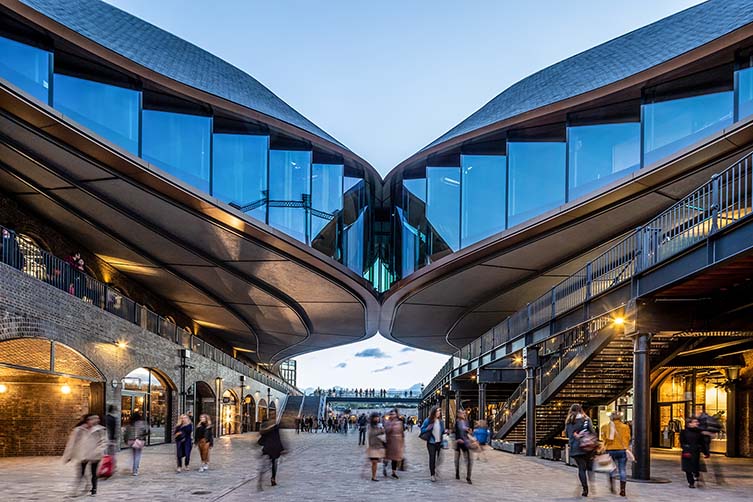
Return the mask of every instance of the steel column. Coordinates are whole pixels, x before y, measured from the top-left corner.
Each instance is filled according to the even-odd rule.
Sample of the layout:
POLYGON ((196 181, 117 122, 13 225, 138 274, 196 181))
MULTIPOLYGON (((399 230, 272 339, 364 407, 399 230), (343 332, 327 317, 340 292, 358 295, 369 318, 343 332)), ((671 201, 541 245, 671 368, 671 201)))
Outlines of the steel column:
POLYGON ((481 420, 486 420, 486 383, 478 383, 478 406, 479 410, 478 417, 481 420))
POLYGON ((640 480, 650 480, 650 423, 651 413, 650 406, 651 402, 649 353, 650 343, 650 334, 646 333, 634 333, 633 384, 634 393, 633 400, 633 438, 635 462, 632 467, 632 478, 640 480))
POLYGON ((538 356, 538 352, 536 348, 527 348, 525 352, 526 384, 526 456, 536 456, 536 390, 535 386, 536 380, 535 376, 538 356))

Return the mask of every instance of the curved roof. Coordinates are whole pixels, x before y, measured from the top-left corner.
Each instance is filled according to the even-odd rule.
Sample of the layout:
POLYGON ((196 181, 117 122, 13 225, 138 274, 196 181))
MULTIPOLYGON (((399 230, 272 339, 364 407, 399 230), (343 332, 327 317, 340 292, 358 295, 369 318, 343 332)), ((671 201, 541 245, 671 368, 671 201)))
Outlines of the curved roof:
POLYGON ((681 55, 735 30, 753 21, 753 0, 709 0, 609 41, 557 63, 529 76, 506 89, 469 117, 420 151, 425 150, 467 133, 526 112, 591 91, 629 77, 681 55))
POLYGON ((341 147, 347 148, 291 107, 255 79, 236 67, 200 48, 168 32, 99 0, 20 0, 25 4, 44 15, 116 53, 131 60, 144 67, 184 84, 239 104, 295 126, 341 147))

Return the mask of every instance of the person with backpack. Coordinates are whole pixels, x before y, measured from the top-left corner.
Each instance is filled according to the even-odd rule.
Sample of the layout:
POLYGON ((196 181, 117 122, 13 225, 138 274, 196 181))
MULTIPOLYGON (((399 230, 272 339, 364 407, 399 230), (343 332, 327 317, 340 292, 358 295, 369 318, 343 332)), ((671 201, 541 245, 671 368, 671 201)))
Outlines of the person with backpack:
MULTIPOLYGON (((107 434, 105 427, 101 426, 99 416, 95 414, 86 414, 73 430, 66 445, 63 455, 63 461, 67 463, 73 461, 76 465, 76 477, 75 489, 79 488, 86 475, 87 464, 90 468, 91 476, 91 487, 90 492, 93 497, 97 492, 98 468, 108 446, 107 434)), ((86 492, 86 486, 83 491, 86 492)))
POLYGON ((427 442, 427 448, 429 456, 429 466, 431 479, 432 483, 436 481, 436 467, 437 461, 442 445, 442 440, 445 433, 445 425, 442 419, 442 412, 440 406, 435 406, 430 411, 429 415, 422 423, 419 437, 427 442))
POLYGON ((570 458, 574 459, 578 467, 578 475, 582 488, 582 496, 587 498, 589 491, 588 480, 588 476, 592 475, 593 469, 593 455, 598 443, 591 420, 585 413, 580 404, 573 404, 570 409, 565 422, 565 431, 569 441, 570 453, 570 458))
POLYGON ((626 468, 628 457, 633 455, 629 453, 630 449, 631 433, 630 427, 622 422, 622 413, 615 411, 609 415, 610 420, 609 424, 605 424, 601 429, 601 437, 604 444, 604 448, 613 460, 616 467, 615 471, 609 473, 608 479, 610 492, 615 494, 614 479, 615 472, 619 475, 620 483, 620 490, 619 495, 624 497, 626 488, 627 475, 626 468))
POLYGON ((208 463, 209 465, 210 450, 213 446, 213 432, 211 418, 206 414, 201 414, 199 423, 196 428, 195 435, 195 441, 200 453, 201 461, 201 465, 199 468, 199 472, 204 472, 209 470, 208 463))

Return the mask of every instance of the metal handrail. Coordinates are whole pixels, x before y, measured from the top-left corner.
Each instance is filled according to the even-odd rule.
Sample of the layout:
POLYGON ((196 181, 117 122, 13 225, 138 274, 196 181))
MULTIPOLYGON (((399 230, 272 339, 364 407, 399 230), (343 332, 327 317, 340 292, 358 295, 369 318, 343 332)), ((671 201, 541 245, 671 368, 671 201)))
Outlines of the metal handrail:
MULTIPOLYGON (((632 279, 635 275, 686 250, 727 226, 748 216, 753 212, 753 155, 749 154, 720 173, 660 214, 622 239, 606 251, 543 295, 516 312, 469 344, 458 350, 453 357, 460 359, 481 356, 534 329, 550 322, 559 315, 582 305, 590 299, 632 279), (493 341, 492 347, 480 342, 480 352, 478 340, 489 339, 489 332, 493 341)), ((453 370, 441 374, 443 368, 431 382, 440 382, 453 370)), ((425 387, 425 395, 433 391, 432 385, 425 387)))
POLYGON ((502 405, 494 420, 494 430, 497 431, 501 429, 517 411, 522 406, 525 404, 527 397, 527 383, 525 379, 523 382, 519 385, 502 405))
POLYGON ((281 392, 298 392, 295 388, 282 380, 251 367, 204 340, 193 335, 190 331, 180 328, 176 324, 134 301, 108 285, 86 274, 83 269, 71 260, 64 260, 38 247, 28 239, 21 238, 13 231, 0 225, 0 261, 22 272, 125 320, 142 327, 149 331, 239 372, 281 392))

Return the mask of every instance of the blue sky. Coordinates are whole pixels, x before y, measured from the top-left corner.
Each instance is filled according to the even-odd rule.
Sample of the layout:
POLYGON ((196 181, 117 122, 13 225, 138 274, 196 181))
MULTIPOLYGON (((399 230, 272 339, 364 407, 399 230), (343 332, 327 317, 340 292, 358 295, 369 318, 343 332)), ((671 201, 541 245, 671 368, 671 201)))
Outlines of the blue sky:
MULTIPOLYGON (((510 0, 390 0, 374 1, 340 0, 319 1, 297 0, 260 1, 112 0, 108 2, 208 50, 252 75, 293 107, 356 152, 383 174, 465 118, 507 87, 530 74, 570 56, 700 2, 684 0, 613 2, 587 0, 514 2, 510 0)), ((420 381, 428 382, 447 357, 420 351, 400 352, 400 346, 378 336, 365 342, 299 357, 299 382, 304 386, 346 386, 407 387, 420 381), (381 349, 389 358, 355 357, 355 353, 371 348, 381 349)))

